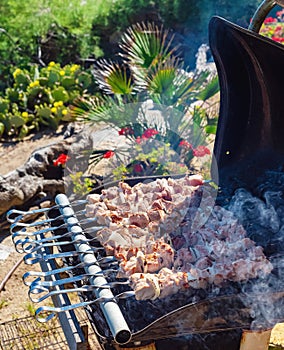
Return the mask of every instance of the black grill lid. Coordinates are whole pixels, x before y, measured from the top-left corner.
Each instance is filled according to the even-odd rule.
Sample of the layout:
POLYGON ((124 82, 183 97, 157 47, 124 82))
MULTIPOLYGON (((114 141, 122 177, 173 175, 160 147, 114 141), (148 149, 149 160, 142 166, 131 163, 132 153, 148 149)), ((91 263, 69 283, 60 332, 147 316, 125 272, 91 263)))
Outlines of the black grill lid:
POLYGON ((219 119, 214 148, 217 165, 212 166, 212 176, 217 180, 216 166, 218 167, 220 186, 232 186, 232 178, 238 178, 238 186, 252 187, 255 179, 268 169, 275 169, 283 172, 284 148, 284 92, 283 88, 284 76, 284 47, 272 40, 231 23, 219 17, 212 17, 209 26, 209 39, 212 52, 217 68, 220 85, 221 101, 219 119))

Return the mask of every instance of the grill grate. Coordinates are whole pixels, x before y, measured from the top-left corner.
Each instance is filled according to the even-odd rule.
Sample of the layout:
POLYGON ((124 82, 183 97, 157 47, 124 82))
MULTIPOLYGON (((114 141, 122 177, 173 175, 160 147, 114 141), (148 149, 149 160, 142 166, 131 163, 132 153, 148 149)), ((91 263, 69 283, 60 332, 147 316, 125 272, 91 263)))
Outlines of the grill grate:
POLYGON ((22 318, 10 321, 0 324, 0 349, 6 350, 11 349, 55 349, 67 349, 65 337, 58 322, 54 321, 47 326, 46 324, 39 324, 32 316, 30 317, 22 318))
MULTIPOLYGON (((28 317, 20 318, 8 321, 0 324, 0 350, 38 350, 68 350, 69 348, 63 331, 60 324, 56 318, 45 324, 38 323, 32 315, 28 317)), ((86 325, 88 328, 88 344, 91 350, 100 350, 101 347, 98 342, 95 334, 90 326, 90 325, 83 310, 78 310, 76 314, 81 325, 82 326, 86 325)))

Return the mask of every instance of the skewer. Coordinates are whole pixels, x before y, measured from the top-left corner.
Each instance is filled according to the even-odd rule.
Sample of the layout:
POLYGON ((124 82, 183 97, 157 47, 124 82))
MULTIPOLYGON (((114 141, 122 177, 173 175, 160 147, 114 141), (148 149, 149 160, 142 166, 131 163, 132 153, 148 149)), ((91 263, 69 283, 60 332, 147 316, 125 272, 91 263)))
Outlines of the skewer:
POLYGON ((73 293, 84 292, 88 292, 93 291, 98 288, 108 289, 116 287, 120 285, 129 285, 128 281, 123 282, 121 281, 117 281, 115 282, 110 282, 103 285, 95 286, 97 285, 87 285, 80 287, 73 288, 60 290, 51 290, 47 287, 45 286, 36 284, 32 285, 29 291, 29 297, 32 302, 37 303, 41 302, 52 296, 62 294, 73 293), (41 294, 41 296, 37 298, 33 297, 32 294, 41 294))
POLYGON ((76 308, 83 307, 97 303, 101 305, 110 302, 116 302, 120 300, 120 299, 124 299, 129 298, 134 296, 134 292, 132 291, 126 291, 128 292, 124 292, 112 297, 106 297, 102 296, 95 299, 91 301, 88 301, 70 305, 61 307, 60 308, 43 306, 37 309, 35 313, 35 317, 39 322, 44 323, 50 320, 54 317, 56 313, 64 312, 76 309, 76 308), (42 314, 47 314, 47 316, 43 316, 42 314))
MULTIPOLYGON (((74 266, 65 266, 61 268, 55 269, 48 271, 44 272, 38 271, 29 271, 25 273, 22 277, 24 284, 28 286, 39 281, 41 281, 41 277, 45 278, 48 277, 58 274, 68 272, 66 271, 71 271, 76 269, 81 268, 87 267, 91 265, 91 263, 80 262, 80 263, 74 266), (32 281, 27 280, 31 277, 35 277, 32 281)), ((100 271, 102 272, 97 272, 97 276, 106 276, 113 273, 115 273, 118 271, 115 269, 113 269, 109 268, 111 269, 107 269, 100 271)))
MULTIPOLYGON (((84 242, 79 240, 61 241, 55 241, 65 236, 70 236, 70 232, 66 232, 69 234, 63 235, 53 236, 41 239, 35 240, 33 240, 27 237, 24 239, 20 239, 15 242, 14 242, 16 250, 19 252, 31 253, 35 252, 41 248, 50 247, 62 246, 76 243, 80 243, 84 242), (19 248, 20 245, 23 248, 19 248), (54 242, 52 243, 47 243, 49 242, 54 242)), ((104 227, 101 226, 94 228, 91 231, 96 232, 102 229, 104 227)), ((98 241, 96 237, 92 237, 92 238, 86 240, 90 242, 98 241)), ((100 249, 104 249, 102 246, 100 249)))

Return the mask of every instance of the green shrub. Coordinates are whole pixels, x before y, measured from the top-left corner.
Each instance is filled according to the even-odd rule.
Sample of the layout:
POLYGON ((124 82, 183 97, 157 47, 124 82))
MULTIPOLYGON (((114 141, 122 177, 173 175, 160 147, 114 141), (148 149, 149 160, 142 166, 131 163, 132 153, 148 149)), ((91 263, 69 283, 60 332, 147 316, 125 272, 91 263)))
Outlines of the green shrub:
POLYGON ((67 1, 49 0, 31 0, 24 2, 16 0, 1 1, 0 56, 0 92, 4 93, 5 89, 12 86, 11 73, 15 68, 28 69, 30 64, 46 64, 51 61, 59 62, 62 66, 73 63, 85 64, 85 69, 97 58, 102 56, 112 58, 119 51, 118 42, 120 35, 129 25, 144 21, 154 21, 157 25, 162 24, 177 34, 174 44, 181 44, 183 55, 186 65, 194 66, 196 50, 201 44, 208 41, 208 23, 212 15, 220 15, 232 21, 247 27, 252 16, 261 0, 241 0, 237 3, 227 0, 156 0, 95 0, 71 0, 67 1))
POLYGON ((80 65, 67 65, 63 67, 59 64, 52 61, 46 67, 40 68, 36 65, 29 70, 17 68, 13 73, 14 82, 12 87, 6 89, 5 96, 0 98, 0 135, 21 139, 34 130, 38 130, 44 126, 50 127, 56 129, 61 121, 67 120, 68 116, 68 106, 79 96, 81 96, 87 92, 92 83, 91 75, 81 69, 80 65))

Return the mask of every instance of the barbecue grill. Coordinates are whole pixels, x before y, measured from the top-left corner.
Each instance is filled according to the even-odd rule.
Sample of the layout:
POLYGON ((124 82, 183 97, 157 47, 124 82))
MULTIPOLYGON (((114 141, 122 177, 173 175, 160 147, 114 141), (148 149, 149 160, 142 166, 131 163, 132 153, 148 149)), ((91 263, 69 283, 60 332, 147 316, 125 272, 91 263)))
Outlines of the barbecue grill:
MULTIPOLYGON (((255 289, 259 281, 250 281, 241 285, 237 283, 229 283, 218 289, 209 286, 206 290, 194 290, 186 294, 179 292, 164 299, 137 301, 127 279, 116 279, 118 263, 114 257, 108 255, 94 236, 98 228, 94 223, 97 218, 86 218, 84 214, 86 200, 69 201, 65 194, 57 194, 54 207, 26 212, 13 209, 8 213, 13 241, 18 252, 25 254, 24 259, 28 266, 39 262, 43 272, 28 271, 23 277, 24 283, 30 287, 29 294, 32 301, 37 302, 52 299, 54 306, 40 306, 35 313, 39 322, 47 322, 57 313, 71 350, 86 348, 87 342, 73 310, 80 307, 84 308, 102 348, 111 350, 128 348, 151 349, 243 349, 252 349, 250 342, 253 336, 253 348, 264 349, 263 343, 267 342, 272 326, 283 320, 284 280, 280 277, 283 266, 281 234, 275 237, 267 231, 260 235, 255 234, 253 225, 249 225, 249 231, 256 242, 264 247, 265 253, 275 267, 272 273, 261 281, 261 288, 255 289), (31 214, 43 214, 44 218, 27 223, 24 218, 31 214), (76 304, 70 303, 69 293, 78 294, 80 301, 76 304), (57 265, 58 257, 64 262, 63 268, 57 265), (69 277, 62 277, 62 273, 67 273, 69 277)), ((284 109, 278 89, 278 81, 283 82, 280 63, 284 55, 284 50, 282 46, 258 35, 259 24, 277 2, 264 0, 254 17, 249 30, 243 29, 221 18, 215 17, 210 22, 210 45, 216 64, 220 81, 221 97, 220 115, 214 149, 219 173, 220 192, 216 201, 222 206, 226 206, 236 190, 242 187, 261 197, 271 183, 282 191, 284 142, 280 130, 284 123, 282 116, 284 109)), ((136 178, 124 181, 132 185, 146 179, 136 178)), ((212 166, 212 175, 217 181, 216 168, 212 166)), ((102 188, 96 188, 93 192, 100 193, 102 188)))

